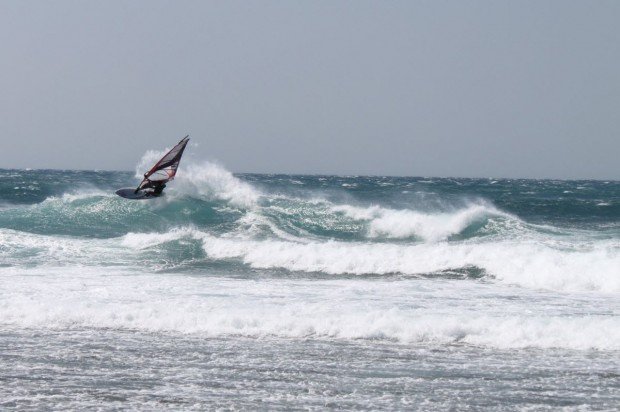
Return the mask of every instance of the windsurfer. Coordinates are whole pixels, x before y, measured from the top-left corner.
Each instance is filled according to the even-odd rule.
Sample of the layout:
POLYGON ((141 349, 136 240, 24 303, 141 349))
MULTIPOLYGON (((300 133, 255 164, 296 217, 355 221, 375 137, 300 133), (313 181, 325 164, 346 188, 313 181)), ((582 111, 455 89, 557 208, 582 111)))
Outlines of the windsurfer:
POLYGON ((119 196, 134 199, 142 199, 152 197, 158 197, 162 195, 167 182, 174 179, 184 150, 189 140, 189 136, 185 136, 181 141, 163 156, 149 171, 144 174, 144 178, 140 184, 136 189, 121 189, 116 192, 119 196))
POLYGON ((163 182, 153 182, 154 184, 153 189, 154 187, 153 193, 152 191, 152 196, 159 196, 161 195, 163 190, 166 186, 167 185, 163 182))
POLYGON ((140 185, 135 191, 136 194, 139 190, 143 190, 150 196, 160 196, 166 186, 165 182, 161 181, 152 181, 145 179, 143 184, 140 185), (148 191, 144 189, 154 189, 148 191))

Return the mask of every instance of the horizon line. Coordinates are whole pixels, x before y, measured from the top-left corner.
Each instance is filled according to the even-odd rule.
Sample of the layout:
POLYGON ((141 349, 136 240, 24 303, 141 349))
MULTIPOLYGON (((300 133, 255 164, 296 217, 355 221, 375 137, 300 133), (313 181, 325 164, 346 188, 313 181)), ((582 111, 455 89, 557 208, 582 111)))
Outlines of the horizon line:
MULTIPOLYGON (((352 178, 363 177, 386 178, 413 178, 436 179, 456 179, 501 180, 533 180, 556 181, 589 181, 612 182, 620 182, 620 178, 609 178, 605 179, 597 178, 563 178, 541 177, 492 177, 470 176, 446 176, 402 175, 380 174, 352 174, 320 173, 309 173, 263 172, 245 172, 231 171, 227 169, 232 175, 276 175, 330 177, 352 178)), ((48 171, 71 172, 108 172, 135 173, 131 170, 105 169, 92 169, 50 168, 6 168, 0 167, 0 171, 6 170, 9 171, 48 171)))

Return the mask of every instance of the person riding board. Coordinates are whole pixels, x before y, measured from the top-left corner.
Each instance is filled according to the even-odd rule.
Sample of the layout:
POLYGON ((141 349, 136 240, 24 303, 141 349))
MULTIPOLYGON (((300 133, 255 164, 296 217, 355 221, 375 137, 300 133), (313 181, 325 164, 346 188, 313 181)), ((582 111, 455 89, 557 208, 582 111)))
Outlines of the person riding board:
POLYGON ((173 180, 175 176, 182 156, 186 146, 189 141, 189 136, 185 136, 156 163, 149 171, 145 173, 142 181, 136 189, 120 189, 116 192, 119 196, 134 199, 141 199, 153 197, 158 197, 162 195, 167 182, 173 180))
POLYGON ((150 196, 160 196, 166 186, 165 182, 161 181, 151 181, 147 179, 145 174, 145 178, 142 184, 136 189, 134 193, 138 193, 139 190, 145 190, 145 193, 150 196), (151 191, 147 191, 144 189, 150 189, 154 189, 151 191))

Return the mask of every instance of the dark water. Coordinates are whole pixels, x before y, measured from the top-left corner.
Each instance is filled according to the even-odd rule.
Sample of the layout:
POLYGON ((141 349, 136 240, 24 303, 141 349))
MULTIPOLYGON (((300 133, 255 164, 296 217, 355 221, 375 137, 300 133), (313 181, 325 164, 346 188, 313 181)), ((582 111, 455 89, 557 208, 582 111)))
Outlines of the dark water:
POLYGON ((185 164, 163 198, 146 201, 127 201, 112 194, 116 188, 137 184, 133 174, 124 172, 0 170, 0 404, 5 408, 48 409, 209 409, 214 407, 248 409, 448 409, 463 410, 566 409, 613 410, 620 400, 620 182, 264 175, 235 175, 213 164, 185 164))

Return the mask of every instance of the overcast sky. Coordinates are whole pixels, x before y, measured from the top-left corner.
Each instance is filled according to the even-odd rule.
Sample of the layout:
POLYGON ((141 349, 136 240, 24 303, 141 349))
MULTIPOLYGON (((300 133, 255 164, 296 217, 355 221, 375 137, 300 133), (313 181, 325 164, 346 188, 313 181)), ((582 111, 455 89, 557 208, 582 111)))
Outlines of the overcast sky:
POLYGON ((146 150, 168 148, 188 133, 196 144, 186 151, 195 159, 217 160, 234 172, 261 172, 486 177, 620 178, 620 1, 252 1, 5 1, 0 1, 0 168, 64 168, 132 170, 146 150))

